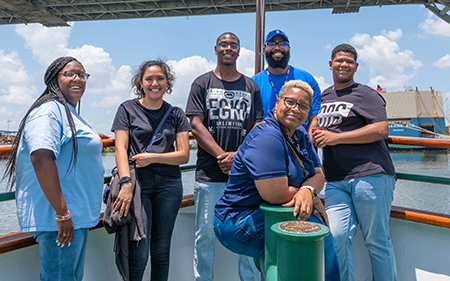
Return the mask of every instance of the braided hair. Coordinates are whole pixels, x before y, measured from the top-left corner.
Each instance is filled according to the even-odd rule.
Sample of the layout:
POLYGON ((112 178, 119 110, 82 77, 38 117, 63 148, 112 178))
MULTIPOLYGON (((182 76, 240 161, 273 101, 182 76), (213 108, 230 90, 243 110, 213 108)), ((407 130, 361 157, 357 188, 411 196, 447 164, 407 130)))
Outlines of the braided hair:
POLYGON ((33 110, 44 103, 55 100, 63 104, 65 109, 72 135, 72 153, 67 173, 74 169, 77 161, 77 156, 78 148, 76 136, 76 128, 66 99, 59 87, 57 77, 61 70, 70 62, 75 61, 81 64, 79 61, 72 57, 61 57, 52 62, 47 69, 44 76, 44 82, 47 87, 35 102, 31 106, 21 121, 20 125, 7 161, 5 172, 2 178, 2 182, 5 178, 11 191, 16 181, 16 162, 18 146, 26 123, 26 119, 33 110))

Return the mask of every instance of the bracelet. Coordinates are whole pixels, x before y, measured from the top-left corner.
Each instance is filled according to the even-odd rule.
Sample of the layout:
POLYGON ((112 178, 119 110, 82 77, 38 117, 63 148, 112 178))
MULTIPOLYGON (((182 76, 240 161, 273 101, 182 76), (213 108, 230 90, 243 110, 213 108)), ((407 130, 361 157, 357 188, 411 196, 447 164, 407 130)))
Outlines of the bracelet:
POLYGON ((310 190, 312 194, 312 198, 313 200, 317 197, 317 193, 315 188, 311 186, 307 185, 303 186, 301 186, 300 189, 305 188, 309 189, 310 190))
POLYGON ((56 222, 60 222, 65 221, 71 219, 71 214, 69 210, 68 213, 68 214, 64 216, 61 216, 56 214, 54 215, 56 222))

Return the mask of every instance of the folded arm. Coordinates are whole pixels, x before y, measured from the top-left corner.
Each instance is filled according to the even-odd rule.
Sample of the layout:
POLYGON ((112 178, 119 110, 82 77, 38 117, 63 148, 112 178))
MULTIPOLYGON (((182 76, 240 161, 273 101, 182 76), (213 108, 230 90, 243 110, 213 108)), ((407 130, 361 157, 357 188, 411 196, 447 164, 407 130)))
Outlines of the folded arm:
POLYGON ((192 129, 192 132, 198 143, 204 150, 218 160, 217 162, 219 166, 223 173, 227 174, 231 169, 232 164, 234 159, 235 151, 225 152, 217 143, 204 125, 204 116, 191 116, 190 121, 192 129))
MULTIPOLYGON (((284 207, 290 207, 294 206, 294 210, 293 214, 301 220, 307 219, 311 214, 313 210, 313 195, 309 189, 305 188, 290 186, 288 184, 288 178, 285 176, 279 177, 259 180, 255 180, 256 187, 259 193, 264 200, 271 204, 283 204, 284 207)), ((324 184, 324 176, 320 167, 317 166, 315 175, 309 178, 302 183, 302 186, 313 186, 319 193, 322 189, 324 184)))
MULTIPOLYGON (((288 203, 283 204, 284 207, 290 207, 294 206, 294 215, 300 220, 306 220, 310 216, 314 209, 317 204, 322 202, 316 202, 321 199, 317 198, 313 200, 314 195, 312 193, 310 189, 301 187, 307 186, 311 186, 316 189, 317 195, 324 188, 325 178, 321 167, 316 167, 314 176, 310 177, 303 182, 299 190, 288 203)), ((322 214, 322 216, 326 216, 326 214, 322 214)))
POLYGON ((372 143, 377 141, 382 140, 387 138, 389 134, 389 130, 387 121, 379 121, 381 122, 372 123, 358 129, 346 132, 338 133, 322 130, 315 131, 313 134, 313 144, 319 147, 325 145, 350 144, 361 144, 372 143))
POLYGON ((136 161, 136 167, 141 168, 155 163, 171 165, 179 165, 187 163, 189 160, 189 134, 186 130, 186 132, 176 133, 176 151, 172 152, 164 153, 141 153, 136 155, 131 158, 136 161))

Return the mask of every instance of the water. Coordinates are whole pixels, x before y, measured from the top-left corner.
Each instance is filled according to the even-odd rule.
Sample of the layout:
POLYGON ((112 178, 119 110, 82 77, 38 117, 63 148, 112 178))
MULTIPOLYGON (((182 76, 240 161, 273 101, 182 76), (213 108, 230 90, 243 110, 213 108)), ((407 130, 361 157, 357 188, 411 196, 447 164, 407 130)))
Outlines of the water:
MULTIPOLYGON (((394 193, 394 198, 393 205, 446 214, 450 214, 450 186, 439 184, 433 184, 410 181, 399 180, 396 185, 396 189, 394 193)), ((425 152, 400 152, 390 153, 397 173, 404 173, 443 177, 450 178, 450 152, 436 151, 427 151, 425 152)))
MULTIPOLYGON (((15 200, 10 201, 0 202, 0 235, 6 234, 19 231, 18 221, 16 215, 16 209, 15 200)), ((182 172, 183 188, 183 194, 192 194, 194 189, 195 174, 194 170, 190 172, 182 172)), ((105 176, 110 176, 112 168, 116 166, 114 153, 103 153, 102 155, 105 172, 105 176)), ((196 161, 196 154, 197 150, 190 150, 190 159, 187 165, 194 165, 196 161)), ((0 160, 0 173, 3 173, 6 160, 0 160)), ((5 183, 0 183, 0 193, 7 191, 5 183)), ((103 206, 102 210, 104 210, 105 206, 106 205, 102 204, 103 206)))
MULTIPOLYGON (((439 213, 450 214, 450 186, 437 184, 432 184, 409 181, 399 180, 396 185, 393 205, 435 212, 439 213)), ((392 152, 391 155, 397 172, 403 173, 418 174, 443 177, 450 177, 450 153, 446 151, 426 151, 422 152, 392 152)), ((14 201, 8 201, 4 202, 0 202, 0 214, 1 219, 0 228, 0 236, 9 233, 19 231, 16 214, 14 201)), ((194 183, 194 172, 182 173, 183 181, 184 194, 192 194, 194 183)), ((106 153, 102 155, 105 168, 105 175, 110 175, 111 170, 115 165, 114 153, 106 153)), ((190 158, 189 165, 195 164, 196 154, 196 150, 190 151, 190 158)), ((0 160, 0 171, 2 171, 5 164, 5 160, 0 160)), ((6 191, 3 182, 0 186, 0 192, 6 191)))

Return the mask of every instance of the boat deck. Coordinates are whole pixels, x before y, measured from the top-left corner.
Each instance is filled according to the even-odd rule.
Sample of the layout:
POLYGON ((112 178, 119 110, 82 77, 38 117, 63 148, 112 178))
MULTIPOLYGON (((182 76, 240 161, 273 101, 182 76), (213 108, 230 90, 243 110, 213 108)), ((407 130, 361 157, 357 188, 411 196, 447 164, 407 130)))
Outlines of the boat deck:
MULTIPOLYGON (((399 281, 450 281, 450 267, 447 263, 450 259, 450 215, 441 214, 393 206, 391 211, 390 228, 390 236, 394 246, 398 271, 399 281)), ((1 280, 9 281, 24 280, 36 280, 39 273, 38 247, 32 236, 25 233, 18 232, 0 237, 0 264, 1 280)), ((184 197, 176 223, 172 240, 170 274, 169 280, 176 281, 187 281, 194 280, 193 269, 193 252, 195 225, 195 214, 193 194, 184 197)), ((85 275, 84 280, 89 281, 106 280, 117 281, 121 280, 115 265, 113 247, 114 235, 109 235, 104 231, 101 219, 98 225, 90 230, 86 256, 85 275)), ((214 281, 222 281, 239 280, 237 265, 238 256, 225 249, 220 243, 216 242, 216 258, 214 270, 215 274, 214 281)), ((356 280, 366 281, 371 280, 371 267, 367 251, 359 231, 353 242, 352 248, 356 280)), ((438 183, 450 185, 450 179, 417 175, 397 174, 399 179, 438 183)), ((436 140, 419 140, 420 144, 409 138, 412 145, 423 145, 450 148, 450 141, 436 140)), ((144 279, 150 280, 150 261, 144 279)), ((14 194, 2 194, 2 200, 7 200, 14 194)), ((398 143, 398 138, 392 137, 388 140, 392 143, 398 143)), ((113 140, 106 140, 111 142, 108 146, 113 144, 113 140)), ((187 171, 193 167, 186 167, 187 171)), ((410 144, 408 141, 401 144, 410 144)))
MULTIPOLYGON (((447 263, 450 259, 450 216, 396 207, 393 207, 391 214, 390 231, 397 262, 399 280, 404 281, 416 280, 421 281, 450 281, 450 267, 447 263)), ((0 237, 0 272, 2 272, 2 280, 35 280, 39 273, 38 247, 30 235, 21 232, 0 237), (25 264, 27 270, 23 269, 25 264)), ((194 280, 192 264, 195 226, 195 212, 192 195, 186 195, 175 225, 171 252, 170 281, 194 280)), ((90 231, 86 257, 85 276, 84 280, 89 281, 106 280, 117 281, 121 280, 116 269, 113 250, 114 235, 108 235, 102 226, 100 221, 98 226, 90 231)), ((237 255, 225 249, 220 243, 216 242, 215 281, 222 281, 239 280, 237 265, 237 255)), ((369 258, 360 233, 357 233, 352 247, 356 280, 371 280, 371 270, 369 258)), ((150 280, 150 262, 144 280, 150 280)))

